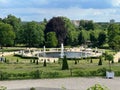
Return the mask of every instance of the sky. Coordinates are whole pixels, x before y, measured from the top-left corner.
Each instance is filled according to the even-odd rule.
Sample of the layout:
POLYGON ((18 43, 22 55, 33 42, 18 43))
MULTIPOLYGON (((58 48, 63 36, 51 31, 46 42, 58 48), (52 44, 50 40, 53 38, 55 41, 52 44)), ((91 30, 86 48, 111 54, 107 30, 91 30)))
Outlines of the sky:
POLYGON ((82 20, 80 19, 87 20, 92 20, 96 22, 109 22, 110 19, 114 19, 116 22, 120 22, 120 0, 0 0, 0 18, 4 18, 8 16, 7 15, 11 14, 19 18, 21 18, 22 21, 43 21, 44 17, 45 18, 48 20, 52 18, 52 17, 63 16, 68 18, 72 20, 82 20))

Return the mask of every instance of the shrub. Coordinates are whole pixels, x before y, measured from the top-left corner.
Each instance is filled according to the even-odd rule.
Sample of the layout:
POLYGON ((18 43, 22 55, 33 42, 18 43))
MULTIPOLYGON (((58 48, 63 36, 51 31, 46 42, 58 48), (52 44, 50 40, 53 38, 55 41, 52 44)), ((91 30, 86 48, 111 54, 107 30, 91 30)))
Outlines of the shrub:
POLYGON ((5 72, 0 71, 0 80, 5 80, 9 79, 9 74, 5 72))
POLYGON ((7 87, 1 86, 0 85, 0 90, 7 90, 7 87))
POLYGON ((36 65, 40 64, 39 63, 37 59, 36 61, 36 65))
POLYGON ((102 65, 102 57, 100 57, 99 60, 98 65, 102 65))
POLYGON ((46 60, 44 60, 43 66, 46 67, 47 65, 46 60))
POLYGON ((120 63, 120 57, 118 60, 118 63, 120 63))
POLYGON ((120 71, 115 71, 115 75, 117 76, 120 76, 120 71))
POLYGON ((106 74, 107 69, 105 68, 101 68, 97 70, 97 74, 100 76, 105 76, 106 74))
POLYGON ((95 85, 87 89, 88 90, 109 90, 107 87, 103 86, 102 86, 99 84, 95 84, 95 85))
POLYGON ((41 78, 42 71, 36 70, 37 71, 33 71, 31 74, 32 78, 38 79, 41 78))
POLYGON ((33 87, 31 88, 29 89, 31 90, 37 90, 33 87))
POLYGON ((66 56, 64 56, 62 64, 62 70, 65 70, 69 69, 66 56))
POLYGON ((43 77, 44 75, 44 78, 56 78, 60 76, 60 73, 58 72, 48 72, 44 73, 43 77))

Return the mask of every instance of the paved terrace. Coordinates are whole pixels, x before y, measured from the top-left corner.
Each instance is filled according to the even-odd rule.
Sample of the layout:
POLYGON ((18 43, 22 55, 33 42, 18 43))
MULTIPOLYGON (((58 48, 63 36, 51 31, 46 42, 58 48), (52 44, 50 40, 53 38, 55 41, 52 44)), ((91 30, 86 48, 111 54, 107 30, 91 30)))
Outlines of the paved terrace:
POLYGON ((96 77, 92 77, 94 78, 71 78, 55 79, 45 79, 29 80, 22 80, 6 81, 0 81, 0 86, 6 86, 7 88, 7 90, 30 90, 31 87, 35 87, 36 89, 37 90, 65 90, 63 89, 61 88, 64 87, 66 88, 66 90, 86 90, 87 88, 92 86, 96 84, 100 84, 105 86, 109 88, 111 90, 120 90, 120 77, 117 77, 113 79, 108 79, 96 77))

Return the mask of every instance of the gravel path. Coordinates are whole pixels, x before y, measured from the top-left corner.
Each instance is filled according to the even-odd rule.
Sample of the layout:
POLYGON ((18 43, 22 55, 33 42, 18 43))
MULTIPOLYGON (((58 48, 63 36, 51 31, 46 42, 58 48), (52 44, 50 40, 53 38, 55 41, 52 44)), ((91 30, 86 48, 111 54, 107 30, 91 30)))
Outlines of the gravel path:
POLYGON ((107 87, 111 90, 120 90, 120 77, 117 77, 113 79, 109 79, 94 77, 92 78, 71 78, 55 79, 45 79, 29 80, 22 80, 6 81, 0 81, 0 86, 4 86, 7 87, 8 90, 30 90, 31 87, 35 87, 36 89, 37 90, 63 90, 62 87, 64 87, 68 90, 85 90, 89 87, 93 86, 95 84, 99 84, 103 85, 107 87))

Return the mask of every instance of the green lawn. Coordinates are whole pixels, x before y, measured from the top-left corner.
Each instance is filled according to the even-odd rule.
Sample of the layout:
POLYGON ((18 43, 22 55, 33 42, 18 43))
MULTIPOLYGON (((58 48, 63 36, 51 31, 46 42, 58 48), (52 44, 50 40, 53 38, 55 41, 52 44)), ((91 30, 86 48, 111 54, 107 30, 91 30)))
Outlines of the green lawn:
MULTIPOLYGON (((6 56, 6 59, 10 61, 6 63, 0 63, 0 71, 1 71, 8 74, 9 75, 5 77, 11 77, 6 79, 21 79, 34 78, 34 76, 36 77, 35 75, 36 75, 35 73, 38 73, 38 72, 36 72, 38 70, 40 77, 37 77, 38 78, 58 78, 65 77, 69 77, 73 76, 71 77, 86 76, 84 77, 93 76, 104 76, 105 70, 110 68, 109 67, 108 61, 105 61, 103 57, 103 65, 99 66, 98 67, 98 63, 99 59, 92 59, 93 63, 90 63, 90 60, 86 59, 82 60, 78 60, 78 62, 79 63, 75 64, 75 60, 68 60, 69 70, 61 70, 62 64, 57 62, 53 63, 47 63, 47 66, 45 67, 43 67, 43 63, 39 62, 39 63, 37 66, 36 63, 30 63, 30 59, 23 59, 19 57, 13 56, 6 56), (31 73, 34 72, 35 72, 34 75, 32 77, 31 73), (17 61, 18 59, 18 63, 17 61)), ((113 64, 112 65, 112 70, 115 71, 117 76, 120 76, 120 63, 115 63, 113 64)))

